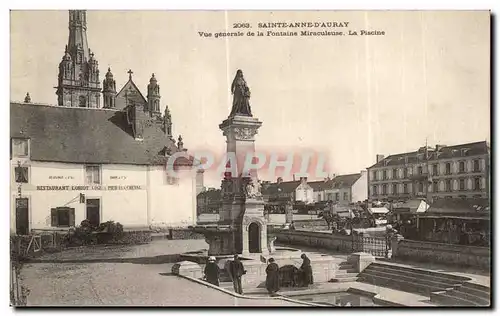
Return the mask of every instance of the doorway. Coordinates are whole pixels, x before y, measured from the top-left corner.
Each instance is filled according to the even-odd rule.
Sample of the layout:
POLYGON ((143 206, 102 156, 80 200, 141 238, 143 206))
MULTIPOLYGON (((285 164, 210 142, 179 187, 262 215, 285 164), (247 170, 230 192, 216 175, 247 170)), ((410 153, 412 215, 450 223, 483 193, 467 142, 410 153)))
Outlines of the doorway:
POLYGON ((28 198, 16 198, 16 234, 19 235, 28 235, 29 233, 29 213, 28 198))
POLYGON ((100 199, 86 199, 86 218, 90 223, 92 226, 97 227, 100 225, 100 199))
POLYGON ((249 252, 252 253, 260 253, 260 228, 258 224, 254 222, 249 225, 248 231, 249 239, 249 252))

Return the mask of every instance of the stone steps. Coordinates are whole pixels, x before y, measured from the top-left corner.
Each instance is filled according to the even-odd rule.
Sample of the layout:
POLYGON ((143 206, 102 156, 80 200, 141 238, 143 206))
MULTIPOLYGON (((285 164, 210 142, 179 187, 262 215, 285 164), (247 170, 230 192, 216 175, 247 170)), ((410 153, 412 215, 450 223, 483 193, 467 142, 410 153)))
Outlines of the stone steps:
POLYGON ((379 276, 375 276, 368 274, 363 274, 362 276, 358 276, 358 281, 378 286, 385 287, 402 291, 412 293, 421 294, 419 295, 429 296, 431 292, 438 291, 442 291, 446 290, 445 288, 431 287, 427 285, 417 283, 413 283, 406 281, 399 281, 397 276, 389 276, 385 277, 379 276))
POLYGON ((431 302, 436 303, 443 306, 477 306, 477 304, 471 301, 461 298, 454 296, 446 291, 438 291, 430 294, 430 298, 431 302))
POLYGON ((416 293, 430 297, 431 302, 441 305, 452 306, 488 306, 490 303, 490 291, 488 287, 468 282, 469 278, 430 271, 388 264, 372 263, 358 277, 358 282, 368 283, 373 285, 386 287, 412 293, 416 293))
POLYGON ((420 278, 435 280, 437 279, 442 280, 453 280, 456 284, 461 283, 471 280, 468 278, 440 273, 441 272, 436 272, 424 270, 413 268, 405 267, 397 265, 393 265, 377 263, 372 263, 367 269, 390 271, 395 274, 417 276, 420 278))
POLYGON ((439 304, 444 305, 476 306, 490 306, 491 302, 490 295, 490 290, 488 287, 472 283, 467 282, 460 286, 457 286, 450 290, 444 292, 440 292, 431 294, 431 300, 439 304))
MULTIPOLYGON (((386 270, 367 269, 363 272, 361 276, 363 277, 367 275, 374 277, 391 278, 395 279, 395 282, 414 284, 420 285, 424 287, 428 287, 430 289, 446 289, 461 285, 461 284, 454 280, 448 280, 441 278, 431 279, 425 276, 419 276, 414 274, 410 275, 399 273, 394 273, 394 271, 386 270)), ((431 292, 425 291, 423 294, 427 295, 431 292)))
POLYGON ((334 278, 329 281, 331 282, 339 283, 348 282, 356 282, 358 279, 357 273, 349 273, 345 275, 338 275, 334 278))

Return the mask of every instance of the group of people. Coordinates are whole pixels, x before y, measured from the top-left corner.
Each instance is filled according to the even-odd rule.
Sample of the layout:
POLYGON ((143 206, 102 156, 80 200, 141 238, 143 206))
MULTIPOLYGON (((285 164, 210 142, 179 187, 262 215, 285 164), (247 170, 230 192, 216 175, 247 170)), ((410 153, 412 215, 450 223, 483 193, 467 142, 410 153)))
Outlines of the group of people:
MULTIPOLYGON (((280 268, 273 258, 268 259, 268 265, 266 269, 266 280, 265 285, 269 294, 273 295, 280 290, 280 268)), ((246 274, 246 271, 238 255, 234 255, 234 260, 229 262, 227 269, 232 280, 235 292, 239 294, 243 294, 242 283, 242 276, 246 274)), ((220 278, 221 270, 216 262, 216 257, 210 256, 204 270, 204 279, 211 284, 218 286, 220 285, 220 278)), ((313 273, 310 259, 303 253, 300 258, 303 260, 301 267, 299 268, 300 278, 302 280, 301 285, 306 287, 313 283, 313 273)))

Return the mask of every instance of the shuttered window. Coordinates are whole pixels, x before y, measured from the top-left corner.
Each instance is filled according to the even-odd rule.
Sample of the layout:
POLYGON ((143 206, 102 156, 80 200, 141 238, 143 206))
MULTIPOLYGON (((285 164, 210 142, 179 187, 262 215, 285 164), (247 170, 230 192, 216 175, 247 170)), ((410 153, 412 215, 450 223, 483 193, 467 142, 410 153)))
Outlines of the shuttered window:
POLYGON ((60 207, 56 208, 52 208, 51 211, 51 226, 54 227, 66 227, 75 226, 75 210, 74 208, 64 207, 60 207))

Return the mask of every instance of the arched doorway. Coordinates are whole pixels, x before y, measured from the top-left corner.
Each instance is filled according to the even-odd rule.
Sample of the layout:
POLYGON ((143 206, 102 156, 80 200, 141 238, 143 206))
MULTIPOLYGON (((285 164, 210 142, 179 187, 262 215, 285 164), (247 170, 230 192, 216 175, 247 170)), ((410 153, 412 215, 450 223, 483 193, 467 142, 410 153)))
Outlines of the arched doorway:
POLYGON ((260 253, 260 229, 259 224, 258 224, 254 222, 249 225, 248 229, 249 243, 249 252, 252 253, 260 253))

